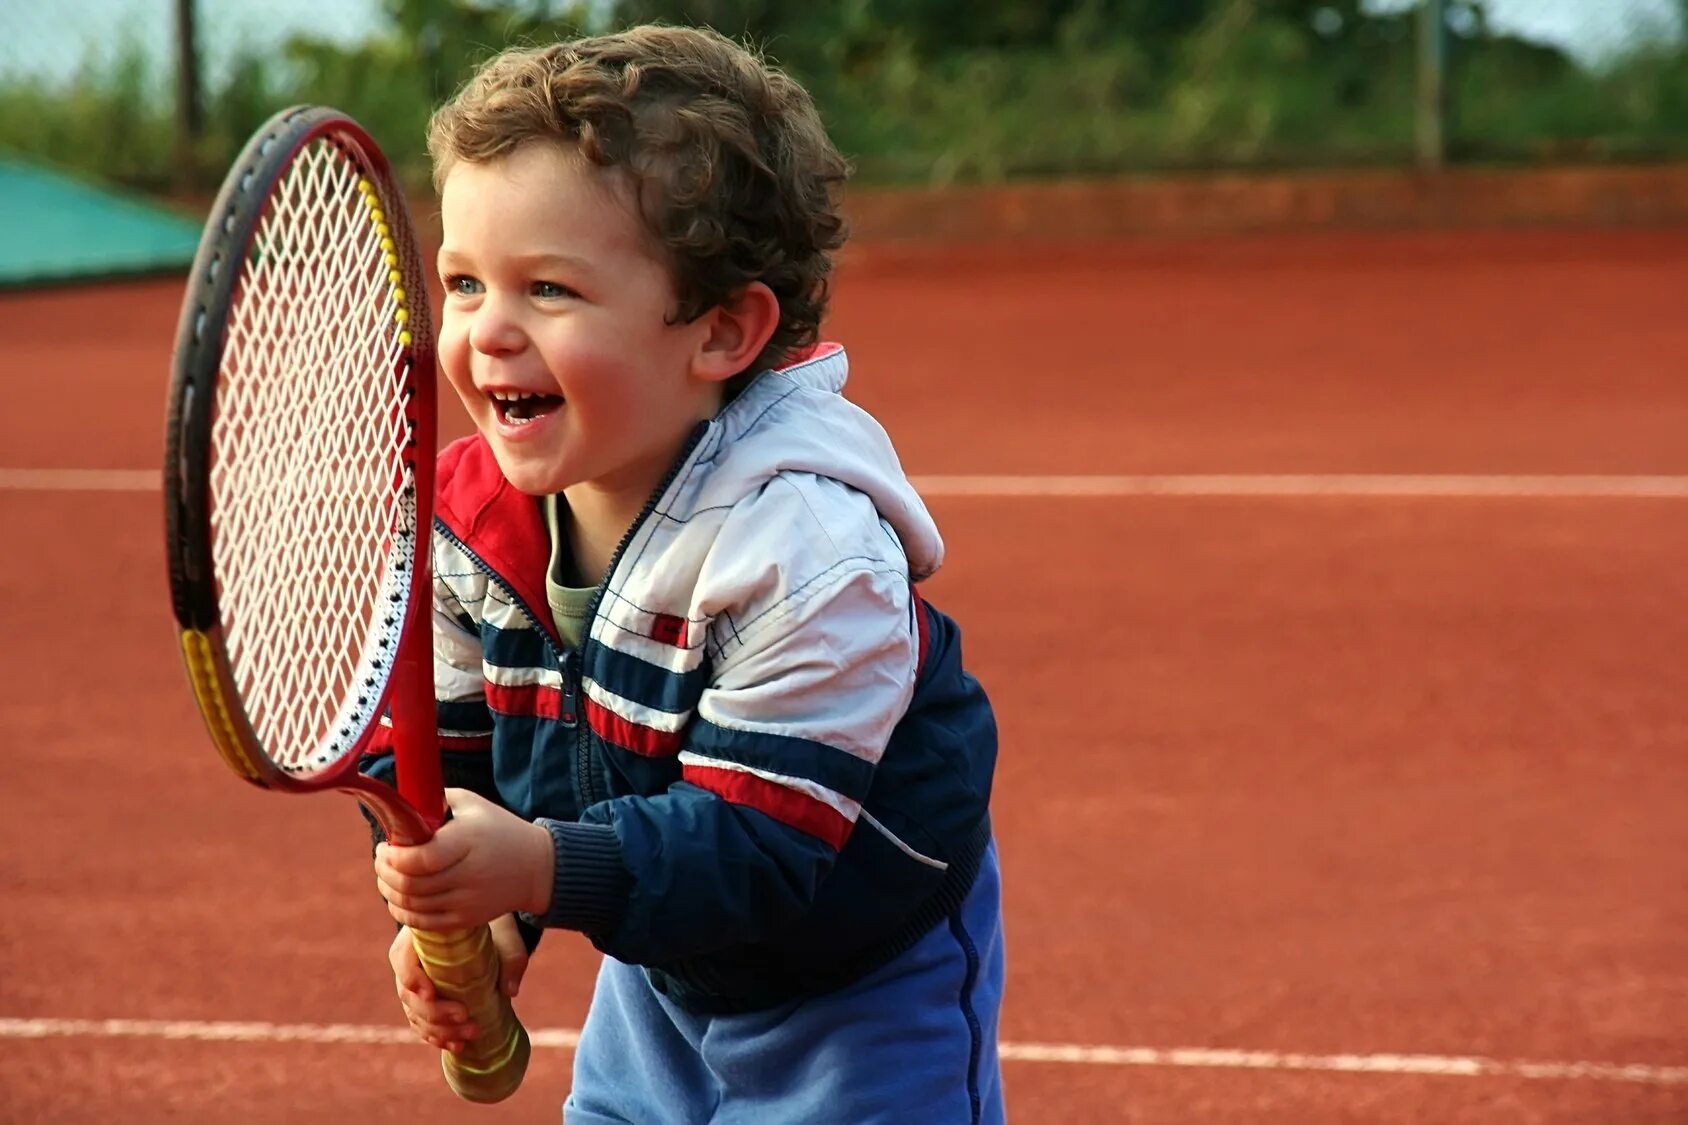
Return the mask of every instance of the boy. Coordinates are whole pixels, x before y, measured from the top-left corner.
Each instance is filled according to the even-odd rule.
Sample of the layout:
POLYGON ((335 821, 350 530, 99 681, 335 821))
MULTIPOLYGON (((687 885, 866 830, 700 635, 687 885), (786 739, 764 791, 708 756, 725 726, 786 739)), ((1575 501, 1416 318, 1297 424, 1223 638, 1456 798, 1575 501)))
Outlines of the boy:
MULTIPOLYGON (((441 365, 479 431, 441 454, 435 542, 437 686, 453 817, 426 846, 377 846, 377 884, 399 924, 448 931, 492 921, 513 995, 538 927, 579 930, 605 953, 563 1113, 568 1122, 989 1122, 1004 1118, 995 1042, 1003 972, 998 868, 986 813, 996 746, 990 705, 961 665, 958 630, 914 591, 941 561, 943 543, 878 424, 843 398, 844 353, 816 342, 832 255, 844 239, 836 198, 846 172, 804 90, 713 32, 649 27, 496 57, 432 121, 429 138, 443 210, 441 365)), ((476 1034, 461 1005, 436 1000, 402 931, 390 954, 407 1016, 425 1041, 452 1050, 476 1034)))

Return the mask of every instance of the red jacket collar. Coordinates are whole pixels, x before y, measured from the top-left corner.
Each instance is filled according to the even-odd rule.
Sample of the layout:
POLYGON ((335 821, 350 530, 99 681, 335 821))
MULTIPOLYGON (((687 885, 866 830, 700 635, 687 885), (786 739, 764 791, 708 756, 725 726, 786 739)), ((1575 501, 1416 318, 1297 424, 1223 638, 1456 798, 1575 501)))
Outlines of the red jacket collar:
POLYGON ((449 532, 499 576, 527 605, 531 613, 554 641, 558 639, 549 614, 545 580, 552 550, 539 503, 508 484, 486 442, 477 434, 452 442, 439 456, 436 477, 436 516, 449 532))

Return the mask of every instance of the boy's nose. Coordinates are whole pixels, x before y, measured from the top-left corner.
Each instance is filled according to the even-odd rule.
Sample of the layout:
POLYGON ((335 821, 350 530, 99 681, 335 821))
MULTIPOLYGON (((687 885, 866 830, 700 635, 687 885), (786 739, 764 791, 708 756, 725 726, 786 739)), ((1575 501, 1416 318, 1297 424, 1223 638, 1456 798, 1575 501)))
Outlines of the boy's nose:
POLYGON ((518 322, 502 307, 501 303, 488 299, 474 312, 468 335, 470 345, 477 352, 488 355, 508 354, 521 350, 525 345, 526 338, 518 322))

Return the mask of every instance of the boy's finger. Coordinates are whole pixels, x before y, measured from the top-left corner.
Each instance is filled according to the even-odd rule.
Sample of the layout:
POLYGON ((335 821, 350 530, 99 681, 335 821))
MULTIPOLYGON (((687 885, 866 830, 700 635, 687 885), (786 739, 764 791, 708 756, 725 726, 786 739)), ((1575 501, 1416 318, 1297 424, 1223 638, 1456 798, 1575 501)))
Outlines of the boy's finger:
POLYGON ((409 1013, 409 1021, 412 1027, 422 1037, 439 1039, 443 1041, 473 1039, 478 1029, 472 1024, 431 1019, 420 1013, 409 1013))
POLYGON ((411 880, 400 876, 395 883, 382 877, 377 878, 378 891, 389 906, 421 913, 437 913, 451 908, 462 896, 460 889, 450 885, 441 886, 426 880, 411 880))
POLYGON ((456 1001, 439 1001, 426 998, 401 990, 399 995, 406 1012, 442 1027, 455 1027, 465 1025, 470 1020, 470 1013, 466 1005, 456 1001))
POLYGON ((444 1043, 449 1042, 461 1043, 474 1039, 478 1033, 478 1028, 471 1024, 437 1024, 424 1022, 416 1025, 419 1034, 426 1038, 444 1043))
POLYGON ((500 988, 509 998, 517 995, 529 961, 529 954, 524 941, 512 918, 507 924, 502 919, 491 926, 491 936, 500 960, 500 988))
POLYGON ((469 1025, 471 1017, 466 1007, 455 1003, 437 1004, 427 1006, 425 1013, 430 1022, 443 1028, 458 1029, 469 1025))
POLYGON ((418 1038, 439 1050, 450 1050, 454 1052, 461 1050, 462 1042, 458 1032, 454 1029, 418 1028, 417 1032, 418 1038))
POLYGON ((388 865, 378 864, 375 869, 378 891, 390 902, 395 895, 411 900, 423 901, 460 892, 464 884, 461 876, 452 870, 436 874, 406 874, 388 865))
POLYGON ((444 932, 470 928, 479 921, 455 908, 448 908, 426 911, 409 909, 388 903, 388 915, 399 924, 421 930, 433 932, 444 932))
POLYGON ((376 846, 376 860, 378 871, 383 865, 402 875, 417 876, 435 874, 450 869, 463 859, 466 852, 466 844, 457 842, 454 837, 437 835, 427 843, 413 846, 401 846, 385 843, 376 846))
POLYGON ((434 998, 435 991, 432 982, 422 967, 416 954, 407 928, 402 928, 389 951, 390 963, 401 994, 408 992, 427 1002, 434 998))
POLYGON ((453 787, 447 787, 444 791, 445 799, 448 807, 454 815, 460 816, 465 813, 480 806, 489 805, 489 801, 474 791, 453 787))

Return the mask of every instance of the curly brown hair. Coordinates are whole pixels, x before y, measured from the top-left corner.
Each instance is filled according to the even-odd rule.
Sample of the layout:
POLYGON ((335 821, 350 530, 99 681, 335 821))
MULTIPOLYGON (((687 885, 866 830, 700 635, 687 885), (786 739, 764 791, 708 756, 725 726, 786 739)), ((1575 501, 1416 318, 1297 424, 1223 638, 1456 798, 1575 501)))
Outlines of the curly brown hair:
POLYGON ((690 322, 755 280, 765 283, 778 299, 781 315, 776 331, 746 375, 776 364, 817 340, 828 297, 827 279, 846 234, 839 201, 849 168, 827 136, 811 98, 802 86, 751 51, 710 30, 643 25, 615 34, 581 38, 541 48, 510 49, 494 57, 430 120, 428 140, 438 188, 455 161, 489 162, 533 142, 568 144, 597 166, 622 169, 634 179, 643 220, 667 252, 678 299, 670 323, 690 322))

